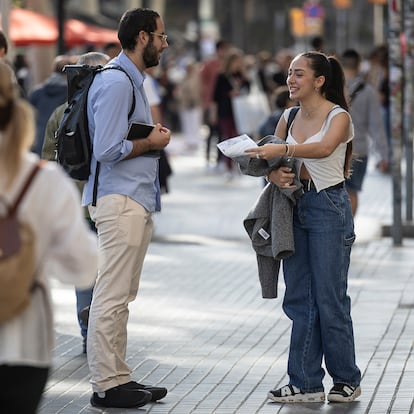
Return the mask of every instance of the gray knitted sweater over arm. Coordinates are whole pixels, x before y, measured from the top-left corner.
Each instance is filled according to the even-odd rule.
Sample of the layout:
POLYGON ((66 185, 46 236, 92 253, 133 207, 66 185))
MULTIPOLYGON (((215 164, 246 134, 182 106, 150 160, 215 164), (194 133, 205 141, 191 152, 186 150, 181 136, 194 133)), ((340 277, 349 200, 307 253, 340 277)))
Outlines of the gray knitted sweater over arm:
MULTIPOLYGON (((299 197, 303 194, 302 185, 299 180, 295 177, 295 188, 281 189, 272 183, 268 183, 262 191, 243 222, 257 256, 259 278, 263 298, 276 298, 279 268, 281 260, 294 254, 293 226, 293 207, 299 197)), ((242 174, 254 176, 266 176, 272 170, 280 167, 283 161, 283 157, 277 157, 270 160, 257 159, 246 156, 234 158, 239 163, 242 174)), ((266 143, 285 143, 285 141, 273 136, 267 136, 257 143, 262 146, 266 143)))

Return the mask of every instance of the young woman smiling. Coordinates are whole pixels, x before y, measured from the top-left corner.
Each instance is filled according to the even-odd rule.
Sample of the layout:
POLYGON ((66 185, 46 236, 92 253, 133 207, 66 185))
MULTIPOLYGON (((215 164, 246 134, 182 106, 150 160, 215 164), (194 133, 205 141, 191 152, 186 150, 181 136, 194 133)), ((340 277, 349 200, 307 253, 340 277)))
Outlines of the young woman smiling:
MULTIPOLYGON (((325 400, 323 381, 325 371, 321 363, 324 358, 326 368, 333 381, 333 385, 328 395, 329 402, 351 402, 360 395, 361 373, 355 362, 355 351, 350 299, 347 293, 347 284, 351 247, 355 239, 354 228, 349 197, 344 186, 344 179, 348 176, 352 152, 353 127, 344 94, 344 73, 337 59, 319 52, 309 51, 296 56, 290 66, 287 81, 291 99, 299 102, 300 108, 290 128, 286 133, 287 120, 291 109, 285 111, 276 128, 274 136, 286 137, 286 144, 268 144, 245 151, 252 157, 267 159, 283 155, 295 158, 296 169, 303 187, 303 195, 298 199, 293 211, 293 226, 295 253, 283 261, 283 270, 286 288, 283 304, 284 313, 292 320, 291 340, 288 363, 289 384, 269 392, 268 397, 275 402, 321 402, 325 400)), ((268 179, 280 188, 291 188, 295 175, 289 167, 280 167, 269 175, 268 179)))

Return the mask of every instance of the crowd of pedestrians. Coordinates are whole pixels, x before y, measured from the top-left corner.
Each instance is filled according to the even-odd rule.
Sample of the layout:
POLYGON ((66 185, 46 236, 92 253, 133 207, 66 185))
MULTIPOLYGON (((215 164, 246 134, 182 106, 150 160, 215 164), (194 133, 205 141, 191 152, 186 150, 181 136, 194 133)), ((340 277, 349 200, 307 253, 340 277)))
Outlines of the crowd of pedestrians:
MULTIPOLYGON (((20 54, 13 64, 6 63, 8 48, 7 38, 0 31, 0 153, 2 173, 0 181, 0 196, 11 199, 26 172, 40 157, 55 161, 54 134, 67 103, 67 81, 63 66, 77 62, 93 65, 111 62, 126 71, 105 71, 96 76, 89 92, 87 111, 93 151, 90 176, 86 183, 81 183, 82 203, 73 184, 55 164, 49 163, 41 170, 36 197, 26 202, 53 204, 53 212, 27 208, 23 211, 40 236, 42 223, 50 234, 39 237, 43 243, 39 263, 55 252, 57 262, 69 273, 59 277, 75 284, 78 303, 77 311, 83 343, 83 352, 87 354, 92 386, 91 405, 101 407, 138 407, 165 397, 168 391, 165 387, 136 383, 126 360, 128 305, 138 294, 140 275, 152 234, 152 215, 161 209, 161 194, 169 191, 167 178, 172 172, 168 159, 168 146, 173 132, 183 132, 184 150, 191 154, 203 147, 206 157, 206 166, 233 179, 238 165, 215 148, 217 143, 244 133, 234 115, 233 98, 250 94, 256 87, 265 95, 269 108, 269 118, 257 124, 253 139, 271 136, 284 142, 271 139, 245 153, 251 164, 281 158, 295 159, 294 168, 274 164, 264 174, 271 187, 282 194, 299 185, 300 197, 291 208, 292 239, 297 252, 282 261, 286 288, 283 311, 293 321, 288 366, 289 384, 270 391, 268 397, 277 403, 325 401, 323 358, 333 383, 327 399, 333 402, 350 402, 359 396, 361 375, 356 363, 347 279, 351 248, 354 238, 353 222, 369 156, 375 151, 380 171, 388 172, 390 154, 388 93, 385 88, 388 75, 383 64, 385 56, 372 53, 370 67, 356 50, 345 50, 336 58, 320 51, 310 51, 296 55, 289 49, 278 50, 274 57, 265 50, 252 57, 223 39, 217 41, 214 55, 197 62, 191 55, 174 60, 174 76, 171 61, 164 57, 168 42, 164 20, 155 10, 131 8, 122 15, 118 31, 119 43, 108 44, 102 50, 86 54, 55 56, 49 78, 37 85, 32 84, 29 62, 20 54), (154 128, 146 139, 125 140, 130 121, 153 124, 154 128), (9 131, 19 119, 28 123, 17 138, 9 131), (8 156, 12 139, 16 139, 15 157, 13 166, 8 156), (86 218, 90 225, 89 233, 81 210, 81 204, 87 209, 86 218), (155 150, 161 154, 160 159, 148 154, 155 150), (86 319, 80 312, 87 309, 86 319), (291 107, 301 108, 295 114, 291 107)), ((0 396, 0 406, 13 407, 26 403, 21 413, 35 413, 51 364, 51 325, 38 330, 43 333, 36 354, 16 354, 13 341, 23 340, 38 324, 39 309, 33 308, 12 323, 0 326, 0 384, 6 377, 22 375, 21 371, 10 369, 19 366, 28 381, 38 381, 30 400, 19 402, 11 387, 7 398, 0 396)), ((48 274, 41 271, 37 276, 47 285, 48 274)), ((32 306, 40 306, 41 298, 37 298, 32 306)))

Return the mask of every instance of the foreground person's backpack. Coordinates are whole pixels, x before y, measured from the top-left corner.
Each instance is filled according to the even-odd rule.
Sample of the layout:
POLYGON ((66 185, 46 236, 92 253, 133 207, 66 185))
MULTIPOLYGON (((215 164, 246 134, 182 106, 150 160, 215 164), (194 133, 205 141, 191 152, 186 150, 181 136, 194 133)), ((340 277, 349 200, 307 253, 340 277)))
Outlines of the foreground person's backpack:
POLYGON ((36 271, 35 242, 34 232, 28 224, 18 220, 17 213, 19 205, 31 184, 40 167, 40 162, 31 171, 15 201, 6 211, 6 215, 0 218, 0 323, 6 322, 16 316, 27 307, 30 301, 31 292, 34 286, 34 279, 36 271))
MULTIPOLYGON (((89 89, 97 73, 110 69, 115 69, 123 71, 129 79, 133 88, 132 81, 129 76, 120 66, 112 65, 107 66, 67 65, 65 71, 67 75, 68 91, 68 103, 58 129, 55 134, 57 142, 57 161, 72 178, 79 180, 87 180, 90 174, 90 168, 92 153, 92 146, 90 138, 87 114, 87 100, 89 89)), ((133 97, 133 104, 129 116, 131 115, 135 107, 135 96, 133 97)))

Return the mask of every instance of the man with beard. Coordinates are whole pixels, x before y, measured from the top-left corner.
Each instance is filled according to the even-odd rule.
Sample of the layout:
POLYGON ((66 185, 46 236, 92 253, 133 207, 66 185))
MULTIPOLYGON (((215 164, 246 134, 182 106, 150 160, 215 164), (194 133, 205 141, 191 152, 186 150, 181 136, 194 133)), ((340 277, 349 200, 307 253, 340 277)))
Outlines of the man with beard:
POLYGON ((151 154, 166 147, 170 141, 171 131, 157 123, 146 139, 126 139, 130 122, 152 123, 150 108, 143 87, 145 69, 158 65, 161 54, 168 46, 163 21, 158 13, 152 10, 138 8, 129 10, 120 18, 118 36, 123 50, 108 64, 120 66, 123 70, 107 70, 97 74, 89 91, 87 108, 89 128, 93 149, 91 165, 91 174, 83 192, 82 204, 88 206, 91 217, 97 227, 99 251, 99 267, 89 317, 87 344, 87 353, 93 391, 91 405, 101 407, 140 407, 151 401, 157 401, 167 394, 167 389, 138 383, 131 378, 131 370, 126 363, 128 304, 136 298, 144 259, 152 234, 152 213, 160 210, 160 191, 158 175, 158 158, 151 154), (96 195, 92 188, 97 178, 96 195))

